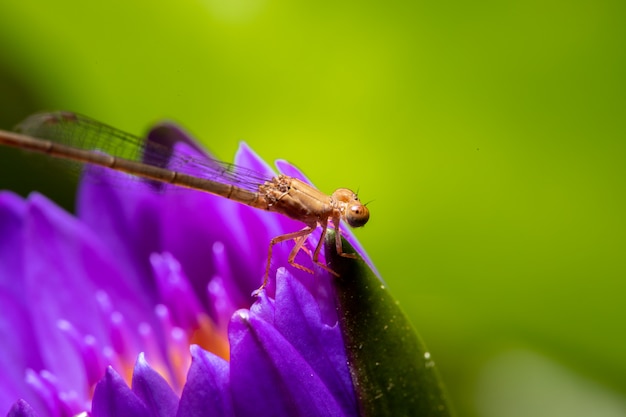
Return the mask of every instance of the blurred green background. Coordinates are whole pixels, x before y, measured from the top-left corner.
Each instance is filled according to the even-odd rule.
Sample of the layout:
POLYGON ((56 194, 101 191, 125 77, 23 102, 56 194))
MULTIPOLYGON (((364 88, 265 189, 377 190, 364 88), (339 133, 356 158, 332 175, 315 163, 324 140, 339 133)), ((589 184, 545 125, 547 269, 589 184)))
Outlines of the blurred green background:
MULTIPOLYGON (((625 3, 617 0, 596 1, 424 2, 294 2, 275 0, 111 0, 104 2, 30 0, 0 2, 0 128, 10 128, 26 115, 42 109, 72 109, 133 133, 142 133, 154 122, 167 118, 181 122, 221 158, 230 161, 240 140, 245 140, 268 161, 282 157, 296 164, 324 191, 342 186, 358 189, 373 213, 370 223, 357 233, 391 289, 431 349, 459 415, 487 417, 510 416, 626 416, 626 47, 625 3)), ((26 192, 37 188, 70 207, 73 192, 66 179, 55 179, 39 159, 18 158, 21 153, 0 148, 0 187, 26 192)))

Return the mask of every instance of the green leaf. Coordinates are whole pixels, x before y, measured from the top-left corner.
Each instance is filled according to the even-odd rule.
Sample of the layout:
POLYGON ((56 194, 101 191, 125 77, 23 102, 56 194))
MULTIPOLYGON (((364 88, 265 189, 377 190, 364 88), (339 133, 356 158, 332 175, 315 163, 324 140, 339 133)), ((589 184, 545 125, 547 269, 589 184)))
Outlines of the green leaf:
MULTIPOLYGON (((382 282, 361 259, 353 259, 337 255, 335 248, 334 233, 329 233, 325 244, 327 261, 340 276, 334 280, 340 323, 345 342, 351 375, 356 391, 361 416, 439 416, 449 416, 453 415, 441 380, 430 354, 407 318, 382 282)), ((343 250, 349 253, 354 251, 347 241, 343 240, 343 250)))

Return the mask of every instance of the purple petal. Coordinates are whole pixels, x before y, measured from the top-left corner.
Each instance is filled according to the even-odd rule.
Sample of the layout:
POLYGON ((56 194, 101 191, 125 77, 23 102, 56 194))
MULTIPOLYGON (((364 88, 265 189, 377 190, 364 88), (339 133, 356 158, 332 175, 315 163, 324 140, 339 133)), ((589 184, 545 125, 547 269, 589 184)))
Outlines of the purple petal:
POLYGON ((275 176, 276 174, 272 168, 262 159, 244 142, 240 142, 238 149, 235 156, 235 165, 247 169, 251 170, 269 179, 275 176))
MULTIPOLYGON (((156 143, 168 149, 173 149, 179 144, 183 144, 191 151, 187 154, 194 155, 203 155, 207 153, 205 149, 186 132, 182 127, 170 122, 164 122, 153 127, 148 134, 146 140, 152 143, 156 143)), ((144 162, 149 163, 156 163, 158 164, 164 161, 152 161, 152 155, 144 155, 144 162)))
POLYGON ((270 324, 250 314, 242 309, 233 318, 230 329, 231 357, 231 381, 233 400, 236 415, 275 416, 342 416, 346 414, 314 369, 310 367, 297 350, 270 324))
MULTIPOLYGON (((55 375, 48 371, 44 370, 37 372, 31 369, 27 369, 25 379, 28 384, 30 389, 38 398, 42 402, 44 407, 40 412, 42 415, 60 416, 73 415, 84 408, 85 403, 79 400, 76 391, 70 390, 63 390, 60 385, 58 379, 55 375)), ((30 403, 36 409, 34 403, 30 403)))
POLYGON ((197 317, 202 312, 202 308, 196 295, 193 291, 180 263, 170 254, 166 252, 162 254, 155 253, 151 255, 150 260, 153 267, 162 303, 168 307, 174 325, 186 329, 195 327, 197 323, 197 317))
POLYGON ((284 160, 280 159, 275 161, 275 165, 280 172, 285 175, 296 178, 310 185, 313 185, 311 181, 297 168, 292 164, 284 160))
POLYGON ((152 416, 161 417, 173 417, 176 413, 178 405, 178 398, 164 378, 147 364, 143 353, 141 353, 138 358, 134 368, 132 380, 132 391, 140 398, 150 411, 152 416))
POLYGON ((0 265, 0 291, 18 299, 24 299, 23 288, 23 284, 20 280, 14 278, 23 276, 23 270, 22 266, 23 260, 23 229, 24 219, 26 215, 26 203, 18 196, 10 192, 0 192, 0 237, 0 252, 3 256, 0 265))
MULTIPOLYGON (((139 276, 132 274, 119 263, 120 259, 107 243, 105 236, 111 233, 95 231, 88 225, 63 211, 43 196, 36 194, 30 197, 30 223, 27 229, 29 240, 25 246, 32 252, 25 255, 28 259, 41 258, 41 268, 55 268, 54 276, 68 293, 71 298, 68 303, 75 306, 77 297, 85 296, 89 299, 94 299, 94 289, 106 292, 111 299, 125 299, 128 294, 133 294, 133 302, 119 306, 126 317, 133 317, 136 321, 131 326, 144 320, 145 312, 150 310, 154 304, 155 297, 147 295, 150 290, 155 291, 154 284, 146 286, 139 276)), ((89 329, 97 321, 91 316, 72 318, 72 323, 83 330, 77 323, 84 321, 89 329)), ((62 294, 55 290, 54 284, 50 284, 51 295, 57 298, 62 294)), ((51 280, 46 273, 46 280, 51 280)))
MULTIPOLYGON (((156 303, 160 299, 149 259, 153 253, 170 252, 184 267, 195 294, 204 294, 210 278, 218 273, 211 262, 211 248, 214 241, 222 239, 232 243, 232 232, 224 225, 239 224, 235 219, 229 219, 229 209, 234 203, 210 194, 184 189, 169 189, 159 193, 144 183, 137 181, 125 184, 125 188, 120 187, 119 173, 91 171, 98 175, 98 181, 88 179, 83 181, 79 194, 79 216, 84 223, 103 239, 106 246, 110 248, 118 264, 125 270, 130 271, 144 290, 143 292, 156 303), (197 221, 200 213, 207 221, 197 221)), ((229 279, 233 296, 238 295, 237 305, 242 306, 247 301, 234 279, 229 279)), ((239 255, 231 249, 229 264, 239 255)))
POLYGON ((31 309, 33 328, 39 340, 46 340, 46 348, 41 351, 48 369, 62 379, 62 388, 87 387, 81 364, 74 359, 73 345, 57 329, 57 322, 64 318, 75 318, 82 329, 98 330, 96 325, 92 327, 91 317, 96 317, 97 313, 92 304, 75 295, 86 295, 94 292, 89 280, 85 280, 81 265, 81 258, 74 253, 63 253, 66 248, 73 252, 80 252, 79 224, 70 216, 41 196, 35 194, 30 197, 28 208, 28 216, 25 231, 24 258, 29 260, 24 266, 25 295, 38 307, 31 309), (79 304, 75 300, 83 300, 79 304))
POLYGON ((277 277, 276 309, 274 325, 277 329, 311 367, 316 370, 317 374, 340 405, 345 415, 356 415, 357 411, 354 392, 350 375, 346 362, 346 355, 342 335, 336 320, 336 315, 332 327, 323 323, 319 305, 311 293, 297 280, 283 270, 277 277))
POLYGON ((78 192, 77 201, 77 216, 100 240, 111 252, 118 266, 132 275, 146 297, 156 300, 156 289, 151 279, 151 269, 148 260, 151 253, 162 251, 161 219, 160 214, 162 207, 158 194, 145 182, 128 180, 125 175, 102 167, 88 166, 85 170, 78 192))
POLYGON ((137 395, 131 391, 122 378, 110 367, 108 367, 105 376, 96 386, 94 393, 92 404, 92 417, 152 417, 150 411, 137 395))
POLYGON ((39 399, 33 392, 24 377, 24 370, 28 368, 42 369, 43 362, 38 349, 38 341, 34 334, 28 308, 16 299, 6 294, 0 294, 0 340, 2 340, 2 353, 0 357, 0 367, 2 374, 0 381, 0 413, 4 411, 18 398, 23 398, 39 411, 46 409, 39 399))
POLYGON ((233 416, 232 405, 229 390, 229 364, 225 360, 202 349, 196 345, 191 345, 192 362, 187 377, 187 382, 183 391, 177 417, 200 417, 204 416, 221 417, 228 417, 233 416))
POLYGON ((0 251, 2 258, 0 265, 0 339, 2 343, 2 355, 0 355, 0 367, 2 374, 0 381, 0 412, 5 411, 19 397, 24 398, 40 410, 37 398, 32 396, 24 377, 24 370, 28 368, 41 369, 44 365, 39 353, 37 339, 33 331, 33 327, 30 315, 30 301, 25 298, 23 280, 18 278, 23 277, 23 227, 26 210, 26 203, 18 196, 8 192, 1 192, 0 198, 0 251))
MULTIPOLYGON (((207 295, 210 307, 209 311, 211 316, 215 318, 215 323, 219 331, 226 334, 228 324, 231 315, 238 307, 231 292, 229 289, 232 284, 221 274, 213 276, 207 288, 207 295)), ((223 245, 215 243, 214 246, 214 252, 221 252, 223 247, 223 245), (216 250, 216 246, 219 248, 216 250)))
POLYGON ((34 410, 26 401, 22 400, 18 400, 11 408, 8 413, 6 417, 37 417, 37 412, 36 414, 34 410))
MULTIPOLYGON (((250 308, 250 313, 258 318, 262 319, 269 323, 274 323, 276 311, 275 302, 273 298, 269 297, 267 291, 262 291, 257 295, 257 299, 255 302, 250 308)), ((277 274, 281 274, 284 273, 284 268, 281 268, 277 274)))
POLYGON ((25 258, 30 260, 25 265, 24 279, 27 297, 38 306, 32 310, 33 326, 39 340, 46 340, 46 349, 42 350, 47 369, 59 377, 61 389, 89 389, 82 363, 75 358, 83 337, 92 337, 101 344, 108 340, 109 332, 100 307, 98 294, 103 291, 110 295, 112 299, 122 300, 133 294, 133 303, 120 303, 119 310, 124 316, 134 321, 129 324, 135 328, 146 319, 153 306, 149 299, 144 298, 141 289, 136 287, 137 282, 116 267, 115 260, 85 226, 41 196, 33 195, 29 201, 28 219, 25 235, 25 258), (59 323, 71 323, 72 333, 59 332, 59 323))
MULTIPOLYGON (((249 294, 261 282, 262 259, 246 230, 238 211, 238 204, 220 197, 205 193, 187 190, 165 193, 161 210, 162 220, 161 226, 165 243, 163 250, 171 253, 185 268, 185 272, 197 294, 204 294, 211 278, 217 275, 227 279, 228 290, 236 304, 240 307, 249 303, 249 294), (217 263, 213 249, 217 242, 224 247, 218 256, 224 258, 225 262, 217 263), (230 266, 230 272, 219 267, 224 264, 230 266), (203 213, 199 219, 198 213, 203 213)), ((209 306, 205 303, 205 309, 209 306)))

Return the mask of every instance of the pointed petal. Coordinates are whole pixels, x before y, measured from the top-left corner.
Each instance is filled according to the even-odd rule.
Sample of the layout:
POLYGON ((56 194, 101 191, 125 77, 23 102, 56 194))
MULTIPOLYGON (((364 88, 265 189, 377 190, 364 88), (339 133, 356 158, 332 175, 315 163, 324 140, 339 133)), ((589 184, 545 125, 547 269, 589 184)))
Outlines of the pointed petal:
POLYGON ((38 417, 34 410, 26 401, 22 400, 17 400, 8 412, 7 417, 38 417))
POLYGON ((235 415, 246 416, 250 415, 263 416, 341 416, 345 415, 333 395, 316 373, 293 347, 273 326, 241 309, 233 318, 230 329, 231 353, 231 382, 235 415))
MULTIPOLYGON (((106 320, 102 320, 102 312, 97 294, 104 291, 114 299, 133 299, 133 303, 119 303, 119 312, 130 321, 129 325, 135 328, 142 322, 156 323, 151 314, 152 302, 147 298, 139 283, 117 268, 116 260, 111 257, 109 252, 84 224, 64 212, 42 196, 32 195, 29 199, 27 223, 25 227, 25 258, 30 260, 25 266, 24 280, 26 297, 37 302, 37 309, 31 309, 33 326, 39 340, 46 340, 47 348, 42 351, 45 367, 57 376, 62 391, 84 387, 85 391, 89 385, 83 364, 76 360, 76 340, 68 339, 68 334, 59 330, 65 322, 71 323, 78 338, 92 337, 99 343, 107 343, 110 335, 106 320)), ((89 395, 86 391, 79 395, 89 395)))
MULTIPOLYGON (((190 150, 189 154, 197 156, 209 154, 208 152, 181 127, 175 123, 167 122, 157 124, 157 125, 150 129, 146 139, 148 142, 156 143, 169 149, 173 149, 179 144, 183 144, 190 150)), ((147 163, 163 162, 162 160, 158 161, 150 160, 154 157, 150 155, 144 155, 143 160, 147 163)))
POLYGON ((313 185, 311 181, 304 175, 304 173, 292 164, 284 160, 280 159, 275 161, 275 165, 280 172, 285 175, 296 178, 310 185, 313 185))
POLYGON ((22 198, 10 192, 0 192, 0 253, 2 261, 0 264, 0 291, 4 292, 18 299, 24 299, 23 288, 21 280, 15 278, 22 276, 23 272, 23 239, 22 232, 26 210, 26 203, 22 198))
POLYGON ((150 411, 152 416, 161 417, 173 417, 176 413, 178 405, 178 398, 164 378, 148 365, 142 352, 136 362, 133 373, 132 382, 132 391, 140 398, 150 411))
POLYGON ((229 364, 223 359, 202 349, 196 345, 191 346, 192 363, 188 372, 187 381, 183 391, 177 417, 200 417, 209 415, 213 417, 231 417, 233 413, 229 385, 229 364))
POLYGON ((174 325, 183 328, 192 328, 196 325, 198 315, 202 312, 202 308, 198 299, 197 294, 191 287, 187 277, 182 269, 182 265, 169 253, 153 253, 150 258, 160 296, 161 302, 168 307, 172 320, 174 325))
POLYGON ((33 330, 33 326, 30 320, 29 309, 17 300, 5 294, 0 294, 0 339, 2 343, 2 353, 0 357, 0 368, 2 373, 0 379, 0 410, 5 410, 18 398, 23 398, 39 411, 44 408, 37 397, 32 391, 24 376, 24 370, 28 368, 41 369, 43 365, 42 359, 39 353, 38 342, 33 330))
POLYGON ((276 174, 272 168, 262 159, 244 142, 240 142, 234 161, 236 166, 242 167, 253 171, 267 177, 269 179, 275 176, 276 174))
POLYGON ((100 167, 89 166, 84 171, 77 195, 77 216, 93 233, 112 254, 118 267, 142 281, 137 283, 143 288, 144 295, 156 300, 155 289, 150 280, 150 266, 147 260, 152 252, 161 251, 162 234, 160 226, 160 215, 162 204, 159 197, 149 185, 139 180, 129 180, 124 174, 100 167))
POLYGON ((0 410, 7 410, 17 397, 22 397, 36 407, 40 405, 32 394, 24 378, 24 369, 28 368, 41 369, 43 365, 32 323, 29 308, 30 302, 25 295, 23 277, 23 227, 27 204, 21 197, 9 192, 0 192, 0 260, 0 328, 0 339, 2 343, 2 355, 0 355, 0 367, 2 374, 0 381, 0 410))
POLYGON ((345 349, 340 329, 336 324, 336 315, 332 327, 323 323, 322 316, 318 303, 311 293, 295 278, 284 271, 277 276, 276 311, 274 324, 276 328, 300 354, 305 361, 315 370, 320 378, 339 403, 345 415, 355 415, 357 410, 354 391, 348 368, 346 364, 345 349))
POLYGON ((149 410, 135 393, 133 393, 120 376, 110 367, 108 367, 105 376, 96 386, 94 393, 92 404, 92 417, 153 417, 149 410))

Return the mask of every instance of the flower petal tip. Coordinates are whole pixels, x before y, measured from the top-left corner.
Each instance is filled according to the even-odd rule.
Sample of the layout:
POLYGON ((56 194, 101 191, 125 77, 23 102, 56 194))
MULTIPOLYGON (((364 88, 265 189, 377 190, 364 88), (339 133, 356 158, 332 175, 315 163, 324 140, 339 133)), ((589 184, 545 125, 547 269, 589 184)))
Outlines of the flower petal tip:
POLYGON ((7 417, 37 417, 37 415, 32 407, 24 400, 20 399, 21 400, 16 401, 8 412, 7 417))
POLYGON ((289 162, 285 160, 280 159, 275 161, 275 165, 279 172, 285 175, 296 178, 308 184, 312 185, 312 183, 306 176, 302 171, 289 162))
POLYGON ((248 322, 250 319, 250 314, 249 310, 245 309, 239 309, 241 310, 237 310, 233 316, 233 319, 237 319, 241 321, 242 322, 248 322))
POLYGON ((92 403, 92 417, 129 417, 133 416, 142 417, 152 417, 148 409, 143 403, 131 390, 119 374, 110 366, 108 366, 105 375, 98 383, 95 388, 92 403))
POLYGON ((271 166, 264 161, 247 143, 242 141, 240 142, 234 159, 235 165, 241 167, 255 171, 268 177, 268 179, 275 175, 275 173, 271 166))
POLYGON ((158 416, 174 416, 178 405, 178 398, 166 380, 147 363, 144 353, 140 353, 137 359, 133 373, 132 384, 132 391, 143 403, 151 412, 151 415, 158 416))

